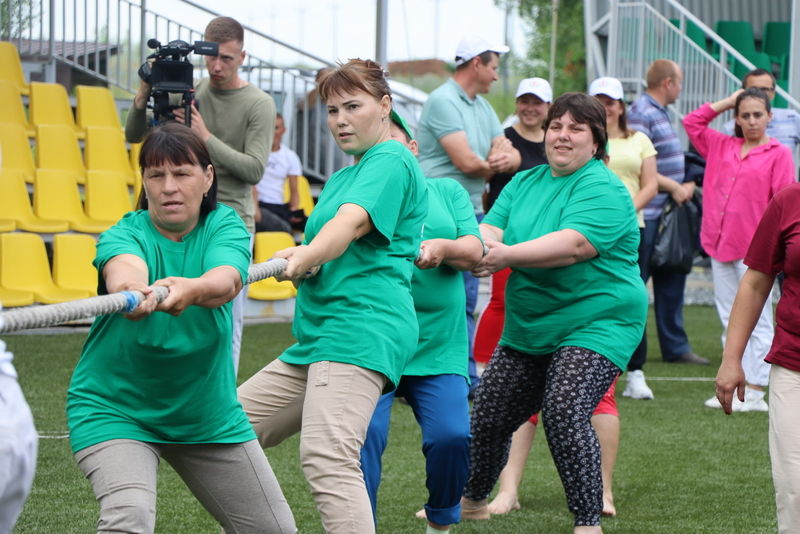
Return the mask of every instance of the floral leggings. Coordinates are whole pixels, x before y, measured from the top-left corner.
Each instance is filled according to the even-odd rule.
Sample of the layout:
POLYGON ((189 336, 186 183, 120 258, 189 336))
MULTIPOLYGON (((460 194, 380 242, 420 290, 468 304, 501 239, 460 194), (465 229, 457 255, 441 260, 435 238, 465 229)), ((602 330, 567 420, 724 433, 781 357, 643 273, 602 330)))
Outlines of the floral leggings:
POLYGON ((575 526, 599 525, 602 508, 602 485, 599 442, 591 423, 592 412, 620 371, 610 360, 591 350, 573 346, 563 347, 550 355, 530 355, 499 345, 493 355, 476 392, 472 413, 471 470, 463 495, 473 501, 487 498, 507 461, 512 433, 533 414, 541 409, 544 427, 551 453, 563 484, 569 509, 575 516, 575 526))

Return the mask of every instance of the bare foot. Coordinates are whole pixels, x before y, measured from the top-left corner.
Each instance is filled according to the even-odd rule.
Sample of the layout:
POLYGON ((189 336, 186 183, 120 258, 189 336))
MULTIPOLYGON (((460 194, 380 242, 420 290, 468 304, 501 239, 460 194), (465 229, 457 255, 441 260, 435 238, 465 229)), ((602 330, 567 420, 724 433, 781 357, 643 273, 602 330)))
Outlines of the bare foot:
POLYGON ((602 515, 609 517, 616 517, 617 513, 613 500, 613 495, 607 495, 603 494, 603 504, 602 515))
POLYGON ((426 512, 424 508, 415 513, 415 517, 421 519, 427 519, 426 512))
POLYGON ((461 503, 461 519, 478 520, 486 520, 490 519, 490 514, 488 508, 488 500, 484 499, 479 501, 475 501, 462 496, 461 503))
POLYGON ((499 492, 487 507, 491 515, 504 515, 521 508, 517 496, 509 493, 499 492))

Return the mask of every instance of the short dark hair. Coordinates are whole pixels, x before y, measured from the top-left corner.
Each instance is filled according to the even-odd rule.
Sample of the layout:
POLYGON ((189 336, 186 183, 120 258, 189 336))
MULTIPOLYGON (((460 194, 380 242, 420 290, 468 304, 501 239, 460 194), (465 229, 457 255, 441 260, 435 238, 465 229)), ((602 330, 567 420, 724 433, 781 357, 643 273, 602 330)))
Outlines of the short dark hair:
MULTIPOLYGON (((746 89, 737 96, 734 107, 734 117, 737 117, 739 113, 739 108, 742 101, 748 98, 753 98, 762 100, 768 114, 771 110, 771 106, 769 97, 765 92, 755 87, 750 88, 746 89)), ((743 137, 743 132, 739 124, 735 122, 734 131, 734 135, 737 137, 743 137)))
POLYGON ((543 126, 546 132, 551 121, 561 117, 568 112, 578 124, 587 124, 590 128, 594 141, 598 146, 593 158, 603 161, 606 155, 606 147, 608 139, 605 108, 597 98, 583 93, 569 92, 563 94, 556 99, 551 106, 543 126))
MULTIPOLYGON (((464 62, 461 64, 456 66, 456 71, 461 70, 469 66, 473 59, 478 58, 482 65, 487 65, 492 59, 496 55, 499 59, 499 54, 495 52, 491 51, 485 51, 464 62)), ((456 57, 456 61, 461 58, 456 57)))
POLYGON ((758 76, 769 75, 772 81, 772 88, 774 89, 776 84, 776 80, 774 74, 762 68, 757 68, 750 71, 743 77, 742 82, 742 88, 745 88, 748 78, 758 76))
MULTIPOLYGON (((143 175, 147 168, 169 163, 176 165, 190 164, 199 166, 204 170, 211 164, 213 176, 211 187, 203 199, 200 206, 200 213, 201 217, 216 209, 218 188, 216 175, 206 145, 202 140, 191 128, 176 122, 171 122, 151 129, 142 143, 139 159, 139 164, 143 175)), ((138 209, 148 209, 148 200, 143 186, 138 201, 138 209)))
POLYGON ((216 17, 210 21, 205 30, 204 34, 204 38, 208 41, 223 43, 230 41, 237 41, 240 43, 244 43, 244 30, 240 23, 231 17, 216 17))
POLYGON ((323 72, 317 82, 317 89, 322 100, 327 101, 334 93, 339 95, 349 92, 361 91, 369 94, 379 101, 387 94, 391 100, 391 91, 383 68, 377 63, 371 60, 356 59, 351 59, 335 68, 331 68, 323 72))

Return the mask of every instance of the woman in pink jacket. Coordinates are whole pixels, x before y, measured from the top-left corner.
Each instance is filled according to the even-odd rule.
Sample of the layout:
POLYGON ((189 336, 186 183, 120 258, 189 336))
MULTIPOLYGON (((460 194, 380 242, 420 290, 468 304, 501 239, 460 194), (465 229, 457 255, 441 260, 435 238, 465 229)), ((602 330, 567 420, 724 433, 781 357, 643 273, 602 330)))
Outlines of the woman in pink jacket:
MULTIPOLYGON (((759 222, 769 202, 778 191, 794 182, 794 166, 791 151, 765 133, 772 115, 769 99, 762 90, 751 88, 737 91, 728 97, 711 104, 705 104, 685 117, 683 122, 690 141, 707 162, 703 186, 703 216, 701 230, 701 244, 711 258, 716 307, 724 328, 722 337, 724 346, 733 300, 746 267, 743 260, 759 222), (721 113, 734 108, 735 136, 729 136, 709 128, 709 123, 721 113)), ((734 398, 733 411, 768 411, 763 392, 769 382, 769 365, 763 360, 772 344, 773 328, 771 299, 767 299, 744 353, 743 364, 747 384, 744 403, 734 398)), ((704 404, 713 408, 722 407, 715 395, 704 404)))

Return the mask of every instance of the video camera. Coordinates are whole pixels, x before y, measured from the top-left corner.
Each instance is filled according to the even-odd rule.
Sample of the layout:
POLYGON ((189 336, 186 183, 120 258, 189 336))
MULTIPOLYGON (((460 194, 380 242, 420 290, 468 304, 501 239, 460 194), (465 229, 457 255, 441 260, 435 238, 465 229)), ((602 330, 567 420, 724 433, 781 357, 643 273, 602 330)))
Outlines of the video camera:
POLYGON ((187 126, 191 126, 191 108, 194 98, 193 75, 193 64, 189 61, 188 56, 191 52, 211 56, 217 56, 219 47, 217 42, 195 41, 193 45, 181 40, 172 40, 164 47, 157 39, 149 39, 147 43, 148 47, 156 51, 146 59, 154 61, 146 61, 140 68, 138 72, 140 78, 151 86, 150 95, 152 99, 153 119, 156 124, 175 119, 173 110, 180 107, 184 108, 187 126), (181 98, 179 106, 170 104, 170 94, 180 94, 181 98))

